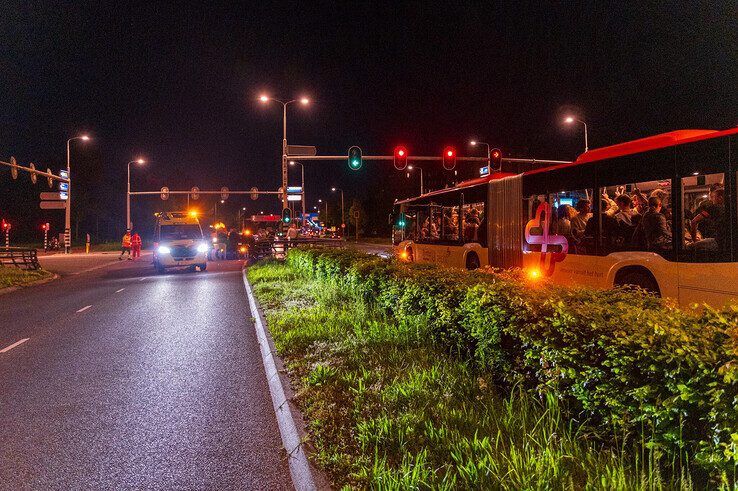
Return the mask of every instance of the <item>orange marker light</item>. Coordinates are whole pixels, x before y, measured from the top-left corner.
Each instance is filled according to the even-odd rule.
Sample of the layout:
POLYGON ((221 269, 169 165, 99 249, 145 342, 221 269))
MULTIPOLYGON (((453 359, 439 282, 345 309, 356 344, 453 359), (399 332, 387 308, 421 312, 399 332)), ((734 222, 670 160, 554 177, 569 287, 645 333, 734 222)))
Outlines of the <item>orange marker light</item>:
POLYGON ((528 271, 528 275, 529 279, 534 280, 536 280, 540 278, 540 271, 536 269, 532 269, 528 271))

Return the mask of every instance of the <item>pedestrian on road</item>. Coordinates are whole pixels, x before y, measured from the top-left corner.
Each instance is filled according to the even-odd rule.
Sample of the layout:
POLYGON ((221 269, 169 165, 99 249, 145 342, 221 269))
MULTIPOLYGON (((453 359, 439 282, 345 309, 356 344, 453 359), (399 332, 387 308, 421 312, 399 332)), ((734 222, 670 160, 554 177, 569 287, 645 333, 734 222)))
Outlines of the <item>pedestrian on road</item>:
POLYGON ((130 230, 126 230, 126 231, 122 239, 122 244, 121 253, 118 260, 123 260, 123 256, 126 252, 128 255, 128 260, 132 260, 131 253, 132 241, 131 234, 130 230))
POLYGON ((134 259, 139 258, 141 254, 142 243, 142 239, 138 233, 134 231, 131 237, 131 241, 132 253, 134 259))

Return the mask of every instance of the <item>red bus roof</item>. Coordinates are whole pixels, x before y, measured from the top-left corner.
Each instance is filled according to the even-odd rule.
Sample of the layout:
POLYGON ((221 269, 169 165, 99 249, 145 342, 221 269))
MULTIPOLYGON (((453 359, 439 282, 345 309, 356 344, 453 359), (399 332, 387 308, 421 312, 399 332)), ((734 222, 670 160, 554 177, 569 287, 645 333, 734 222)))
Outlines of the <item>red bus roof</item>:
POLYGON ((604 147, 591 150, 580 155, 574 162, 530 171, 525 174, 533 174, 613 158, 654 150, 696 141, 720 137, 734 134, 738 134, 738 127, 725 130, 678 130, 604 147))

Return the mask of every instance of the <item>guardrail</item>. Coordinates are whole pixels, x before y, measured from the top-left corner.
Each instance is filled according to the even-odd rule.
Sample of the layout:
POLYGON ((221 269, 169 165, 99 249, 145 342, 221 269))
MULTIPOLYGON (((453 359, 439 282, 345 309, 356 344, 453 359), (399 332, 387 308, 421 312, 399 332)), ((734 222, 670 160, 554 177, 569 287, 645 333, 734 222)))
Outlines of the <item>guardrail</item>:
POLYGON ((4 267, 6 264, 15 266, 16 268, 30 270, 36 270, 41 268, 37 255, 37 250, 30 248, 9 247, 7 248, 0 248, 0 267, 4 267))

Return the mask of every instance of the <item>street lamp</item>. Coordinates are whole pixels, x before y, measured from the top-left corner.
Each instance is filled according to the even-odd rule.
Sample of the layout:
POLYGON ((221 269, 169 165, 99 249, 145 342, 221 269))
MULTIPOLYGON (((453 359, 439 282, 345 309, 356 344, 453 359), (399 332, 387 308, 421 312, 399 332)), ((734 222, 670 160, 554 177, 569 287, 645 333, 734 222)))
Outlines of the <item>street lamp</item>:
POLYGON ((67 140, 66 146, 67 154, 67 173, 69 178, 65 213, 65 241, 64 246, 65 250, 65 254, 69 254, 71 251, 71 184, 70 161, 70 143, 75 140, 89 141, 90 137, 87 135, 80 135, 82 136, 73 137, 67 140))
POLYGON ((490 145, 487 143, 474 140, 472 140, 471 142, 470 140, 470 145, 475 146, 479 145, 483 145, 486 146, 486 151, 487 155, 488 165, 491 165, 490 149, 490 145))
POLYGON ((334 192, 339 191, 341 194, 341 224, 342 232, 345 232, 345 224, 344 203, 344 191, 341 189, 332 186, 331 191, 334 192))
POLYGON ((564 119, 564 123, 568 124, 572 124, 576 122, 581 123, 584 127, 585 150, 586 153, 588 150, 588 135, 587 126, 585 122, 572 116, 568 116, 564 119))
POLYGON ((144 159, 140 158, 135 160, 129 161, 127 165, 127 188, 126 211, 126 226, 128 230, 132 229, 131 217, 130 214, 131 180, 130 168, 131 164, 135 163, 141 165, 145 164, 146 162, 144 159))
MULTIPOLYGON (((422 168, 418 167, 417 168, 420 173, 420 195, 424 194, 423 177, 423 172, 422 168)), ((408 165, 408 170, 411 171, 415 169, 416 168, 412 165, 408 165)), ((409 178, 409 171, 407 174, 409 178)))
POLYGON ((277 102, 283 106, 283 130, 282 153, 282 207, 283 209, 287 208, 287 181, 288 177, 287 160, 287 146, 286 131, 287 105, 298 102, 303 105, 306 105, 310 102, 308 98, 304 97, 285 101, 278 99, 269 97, 268 95, 263 94, 258 98, 262 103, 277 102))
POLYGON ((304 228, 305 224, 306 217, 305 219, 305 187, 304 170, 304 166, 302 163, 295 161, 291 161, 288 163, 292 166, 296 165, 300 165, 301 169, 301 190, 302 212, 302 225, 304 228))

